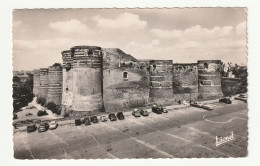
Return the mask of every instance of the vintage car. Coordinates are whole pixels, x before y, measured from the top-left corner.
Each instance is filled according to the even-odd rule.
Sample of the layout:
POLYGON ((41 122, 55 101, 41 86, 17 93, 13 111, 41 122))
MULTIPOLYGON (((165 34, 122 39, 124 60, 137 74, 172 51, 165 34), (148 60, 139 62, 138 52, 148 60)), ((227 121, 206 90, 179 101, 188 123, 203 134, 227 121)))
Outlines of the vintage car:
POLYGON ((75 119, 75 126, 77 126, 81 125, 81 119, 75 119))
POLYGON ((156 106, 158 105, 153 105, 152 108, 152 112, 156 113, 157 114, 162 114, 162 110, 161 107, 156 106))
POLYGON ((97 117, 98 116, 91 116, 90 118, 92 123, 98 123, 99 121, 97 117))
POLYGON ((247 103, 247 94, 241 94, 233 99, 238 100, 239 100, 243 101, 247 103))
POLYGON ((124 120, 125 118, 122 112, 118 112, 116 115, 119 120, 124 120))
POLYGON ((140 114, 143 116, 149 116, 149 114, 147 110, 145 110, 141 109, 140 114))
POLYGON ((13 120, 17 119, 18 117, 16 113, 13 113, 13 120))
POLYGON ((132 113, 133 116, 136 117, 140 117, 141 116, 140 111, 139 109, 134 109, 132 113))
POLYGON ((28 134, 29 132, 33 132, 36 131, 37 127, 36 124, 30 124, 27 126, 27 130, 28 134))
POLYGON ((103 116, 100 116, 100 121, 102 122, 106 122, 107 121, 107 117, 105 115, 101 115, 103 116))
POLYGON ((190 105, 191 106, 199 108, 202 108, 203 104, 195 102, 191 102, 190 105))
POLYGON ((49 124, 49 128, 50 130, 55 129, 58 127, 58 123, 54 121, 51 121, 49 124))
POLYGON ((210 111, 214 109, 213 108, 211 105, 203 105, 202 108, 210 111))
POLYGON ((85 119, 84 117, 84 124, 87 125, 91 125, 91 118, 90 117, 86 117, 85 119))
POLYGON ((160 108, 163 113, 168 113, 168 110, 166 108, 160 107, 160 108))
POLYGON ((233 102, 229 99, 231 98, 224 97, 224 98, 219 99, 219 102, 222 102, 227 104, 231 104, 233 102))
POLYGON ((47 115, 49 114, 45 111, 47 110, 40 110, 37 112, 37 116, 42 116, 47 115))
POLYGON ((116 121, 117 119, 115 114, 114 113, 110 113, 112 114, 108 114, 110 115, 108 116, 111 122, 112 121, 116 121))
POLYGON ((49 125, 48 122, 41 122, 38 128, 39 133, 40 132, 44 132, 48 130, 49 129, 49 125))
POLYGON ((26 113, 28 114, 25 114, 25 116, 32 116, 34 114, 30 113, 26 113))

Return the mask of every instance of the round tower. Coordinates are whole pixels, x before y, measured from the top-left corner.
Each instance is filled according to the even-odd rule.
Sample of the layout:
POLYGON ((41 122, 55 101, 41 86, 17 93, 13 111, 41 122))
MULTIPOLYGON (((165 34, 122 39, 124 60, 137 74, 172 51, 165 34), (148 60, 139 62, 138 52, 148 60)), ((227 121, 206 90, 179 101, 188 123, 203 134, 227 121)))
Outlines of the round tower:
POLYGON ((72 66, 73 60, 71 55, 71 51, 70 50, 66 50, 61 52, 63 61, 63 68, 62 70, 63 74, 63 78, 62 95, 62 104, 63 108, 71 108, 73 99, 73 77, 72 66))
POLYGON ((221 61, 219 60, 202 60, 198 61, 198 90, 199 94, 198 99, 202 100, 206 100, 215 99, 220 97, 223 96, 221 85, 221 77, 220 73, 221 65, 221 61))
POLYGON ((72 111, 89 111, 102 110, 103 105, 102 98, 102 56, 101 47, 91 46, 76 46, 71 48, 71 52, 73 59, 73 87, 72 92, 73 90, 73 94, 72 111))
POLYGON ((38 96, 39 92, 40 84, 40 70, 39 69, 35 69, 34 71, 33 69, 33 92, 34 96, 38 96))
POLYGON ((159 104, 165 104, 166 99, 172 99, 173 97, 173 89, 172 82, 173 78, 172 69, 172 60, 150 60, 150 65, 149 69, 150 75, 150 90, 149 97, 151 102, 159 104))
POLYGON ((53 66, 49 67, 48 72, 48 78, 49 86, 48 90, 47 103, 52 102, 56 104, 57 105, 61 105, 62 91, 62 68, 61 64, 57 63, 56 62, 53 66))
POLYGON ((44 97, 46 99, 47 99, 48 91, 49 84, 48 79, 48 68, 41 68, 40 71, 40 85, 39 92, 39 96, 44 97))

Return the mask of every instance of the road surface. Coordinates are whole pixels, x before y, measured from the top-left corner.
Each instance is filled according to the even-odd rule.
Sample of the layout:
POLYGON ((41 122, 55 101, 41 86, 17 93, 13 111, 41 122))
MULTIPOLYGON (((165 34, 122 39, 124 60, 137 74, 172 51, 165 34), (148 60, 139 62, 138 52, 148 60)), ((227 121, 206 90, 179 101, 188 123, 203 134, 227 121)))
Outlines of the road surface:
POLYGON ((198 158, 221 157, 243 157, 247 156, 247 142, 248 138, 247 127, 248 120, 247 111, 247 104, 241 101, 235 101, 230 105, 222 103, 215 103, 213 111, 209 111, 199 108, 190 107, 185 109, 171 110, 166 114, 159 115, 152 113, 147 117, 136 118, 130 115, 125 117, 125 120, 112 122, 101 122, 87 126, 83 125, 79 126, 69 125, 60 126, 55 130, 49 130, 46 132, 38 133, 38 131, 32 133, 22 132, 15 132, 13 137, 14 143, 14 157, 17 159, 75 159, 120 158, 189 158, 194 157, 198 158), (234 135, 234 140, 223 144, 216 147, 216 136, 224 137, 229 136, 232 131, 234 135))

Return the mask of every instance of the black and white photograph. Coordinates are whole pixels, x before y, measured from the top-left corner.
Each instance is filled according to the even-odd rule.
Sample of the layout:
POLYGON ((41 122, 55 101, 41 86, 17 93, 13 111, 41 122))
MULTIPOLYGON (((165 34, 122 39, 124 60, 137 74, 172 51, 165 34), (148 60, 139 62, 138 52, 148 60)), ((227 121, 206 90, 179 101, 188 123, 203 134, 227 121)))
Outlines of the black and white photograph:
POLYGON ((70 9, 14 9, 12 13, 12 64, 13 68, 12 85, 13 111, 7 110, 12 114, 13 152, 13 158, 18 160, 55 159, 148 159, 201 158, 244 158, 248 156, 248 76, 247 57, 248 53, 247 18, 247 7, 218 7, 172 8, 92 8, 70 9))

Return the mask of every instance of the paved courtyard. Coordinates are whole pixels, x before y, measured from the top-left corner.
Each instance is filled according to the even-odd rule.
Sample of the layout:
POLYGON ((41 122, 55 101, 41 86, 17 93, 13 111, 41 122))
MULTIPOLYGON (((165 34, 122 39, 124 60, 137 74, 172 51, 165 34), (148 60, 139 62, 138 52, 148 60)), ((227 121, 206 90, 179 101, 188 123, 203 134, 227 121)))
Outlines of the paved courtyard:
POLYGON ((152 113, 147 117, 136 118, 130 115, 126 116, 126 120, 111 122, 101 122, 87 126, 83 125, 77 126, 70 124, 60 126, 55 130, 48 130, 47 132, 39 133, 38 132, 28 133, 23 131, 14 133, 14 157, 17 159, 86 159, 109 158, 184 158, 196 157, 200 158, 217 157, 243 157, 247 156, 247 142, 248 138, 247 125, 248 121, 247 110, 247 104, 241 101, 235 101, 230 105, 222 103, 214 103, 214 111, 209 111, 199 108, 190 107, 185 109, 171 110, 166 114, 159 115, 152 113), (234 135, 234 140, 216 147, 216 136, 228 137, 232 131, 234 135))

